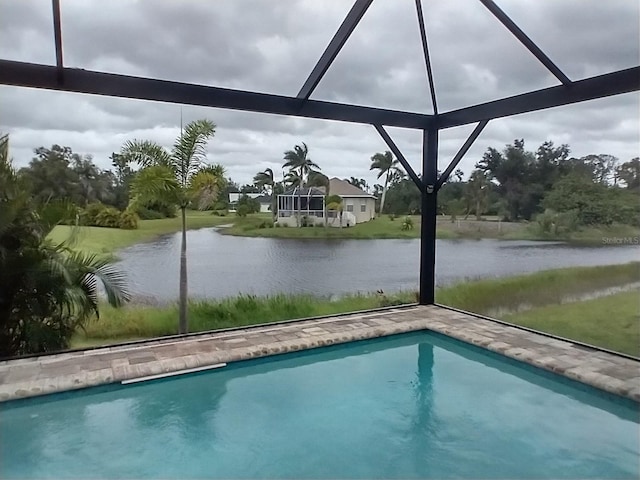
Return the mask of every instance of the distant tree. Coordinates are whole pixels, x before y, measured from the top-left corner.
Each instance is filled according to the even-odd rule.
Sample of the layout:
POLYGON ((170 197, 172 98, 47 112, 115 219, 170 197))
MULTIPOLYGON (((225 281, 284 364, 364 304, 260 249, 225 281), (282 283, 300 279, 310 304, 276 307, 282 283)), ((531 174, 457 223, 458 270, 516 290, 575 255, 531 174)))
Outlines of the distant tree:
POLYGON ((312 171, 319 171, 320 167, 312 161, 308 154, 309 150, 306 144, 303 141, 301 145, 295 145, 293 149, 284 152, 284 161, 283 168, 288 169, 290 183, 294 184, 290 181, 296 180, 298 191, 298 204, 297 225, 302 227, 301 218, 301 189, 306 185, 309 175, 312 171))
POLYGON ((634 190, 640 189, 640 158, 636 157, 629 161, 622 164, 616 168, 616 177, 623 182, 627 189, 634 190))
POLYGON ((485 173, 481 170, 478 169, 473 171, 468 181, 465 185, 465 190, 464 194, 469 206, 468 211, 474 210, 475 214, 476 220, 481 220, 483 212, 487 209, 490 190, 490 183, 485 173))
POLYGON ((506 209, 506 220, 515 221, 521 219, 529 219, 537 212, 541 211, 540 203, 545 191, 544 185, 540 183, 537 173, 537 164, 535 154, 524 149, 524 140, 516 139, 512 145, 507 145, 502 152, 490 147, 475 167, 485 172, 488 178, 496 180, 499 186, 499 192, 504 202, 506 209))
POLYGON ((339 219, 339 227, 342 228, 343 212, 343 199, 338 195, 331 195, 326 197, 326 206, 327 210, 337 212, 339 219))
POLYGON ((320 187, 324 188, 325 195, 323 217, 324 215, 324 226, 327 227, 328 225, 327 210, 327 202, 330 195, 330 179, 325 175, 320 172, 316 171, 312 171, 309 175, 308 184, 309 187, 320 187))
POLYGON ((244 217, 247 214, 258 213, 260 210, 260 205, 259 201, 255 199, 250 197, 246 194, 242 194, 237 203, 237 208, 244 207, 243 210, 245 213, 244 217))
POLYGON ((582 175, 567 175, 560 179, 545 196, 542 205, 545 209, 554 212, 563 213, 570 212, 576 216, 577 225, 610 225, 617 223, 638 225, 640 210, 640 204, 637 194, 625 189, 610 187, 602 183, 593 181, 582 175))
POLYGON ((352 176, 348 179, 345 179, 348 183, 352 185, 365 191, 368 191, 368 185, 365 179, 361 178, 357 178, 352 176))
POLYGON ((402 180, 392 183, 388 190, 386 197, 386 203, 382 213, 391 213, 397 215, 416 214, 421 212, 421 195, 419 190, 411 179, 405 178, 402 180))
POLYGON ((277 219, 277 210, 276 181, 272 169, 268 168, 263 171, 257 173, 253 178, 255 186, 261 191, 266 191, 271 197, 271 210, 274 223, 277 219))
POLYGON ((383 153, 375 153, 371 158, 371 163, 370 170, 378 170, 377 179, 384 177, 384 184, 382 190, 382 195, 380 205, 380 213, 384 213, 384 208, 386 197, 388 187, 394 176, 400 171, 397 166, 399 162, 395 159, 390 151, 386 151, 383 153))
POLYGON ((245 184, 240 187, 240 193, 246 194, 249 193, 261 193, 261 189, 254 184, 245 184))
POLYGON ((201 202, 203 197, 211 197, 211 192, 219 191, 224 188, 224 176, 218 177, 213 173, 220 169, 212 169, 204 163, 206 158, 206 148, 208 141, 215 133, 215 124, 208 120, 195 120, 187 125, 176 140, 171 151, 153 142, 135 140, 126 142, 119 153, 129 160, 138 164, 142 167, 135 177, 131 187, 132 203, 159 200, 176 205, 181 211, 182 230, 180 264, 179 333, 188 333, 187 303, 186 210, 193 202, 201 202))

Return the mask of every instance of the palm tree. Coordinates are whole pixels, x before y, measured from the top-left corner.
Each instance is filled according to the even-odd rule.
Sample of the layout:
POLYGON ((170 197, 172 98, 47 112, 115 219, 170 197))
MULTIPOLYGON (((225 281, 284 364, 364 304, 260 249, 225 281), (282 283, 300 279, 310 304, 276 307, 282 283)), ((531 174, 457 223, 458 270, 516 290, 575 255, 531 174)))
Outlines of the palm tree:
POLYGON ((328 225, 327 210, 327 205, 328 199, 330 195, 330 181, 328 177, 320 172, 314 170, 309 173, 308 186, 311 187, 315 186, 318 187, 324 187, 325 191, 323 206, 324 226, 327 227, 328 225))
POLYGON ((301 146, 296 144, 293 150, 289 150, 284 153, 284 161, 283 168, 288 168, 290 173, 295 173, 298 178, 298 217, 297 222, 298 226, 301 226, 300 215, 301 217, 301 190, 305 185, 308 179, 310 172, 314 170, 319 171, 321 168, 308 157, 308 147, 303 141, 301 146))
POLYGON ((159 200, 176 205, 181 211, 182 228, 179 285, 179 333, 183 334, 188 332, 187 304, 186 209, 192 202, 196 202, 200 208, 216 197, 224 185, 224 168, 220 166, 210 166, 205 164, 207 142, 215 133, 216 125, 207 119, 193 121, 188 124, 175 141, 171 152, 154 142, 134 140, 126 142, 119 153, 131 161, 138 163, 142 168, 136 175, 131 185, 132 203, 159 200))
POLYGON ((93 315, 98 313, 98 286, 100 282, 111 306, 119 306, 129 299, 124 275, 113 268, 108 259, 94 255, 73 251, 69 240, 57 244, 46 238, 57 224, 72 217, 75 210, 69 202, 57 201, 43 205, 32 197, 12 166, 8 154, 8 135, 0 136, 0 246, 0 358, 24 354, 59 350, 68 347, 69 340, 75 331, 83 326, 93 315))
POLYGON ((370 170, 379 170, 377 177, 379 180, 383 175, 385 179, 382 191, 382 196, 380 206, 380 214, 382 214, 384 206, 387 191, 389 183, 393 176, 401 170, 397 167, 398 163, 398 160, 393 158, 393 154, 389 151, 382 153, 377 153, 372 156, 370 170))
POLYGON ((276 188, 276 183, 272 169, 268 168, 263 171, 256 174, 253 179, 254 183, 258 188, 263 189, 269 189, 271 196, 271 207, 273 219, 274 224, 277 220, 277 201, 275 192, 276 188))

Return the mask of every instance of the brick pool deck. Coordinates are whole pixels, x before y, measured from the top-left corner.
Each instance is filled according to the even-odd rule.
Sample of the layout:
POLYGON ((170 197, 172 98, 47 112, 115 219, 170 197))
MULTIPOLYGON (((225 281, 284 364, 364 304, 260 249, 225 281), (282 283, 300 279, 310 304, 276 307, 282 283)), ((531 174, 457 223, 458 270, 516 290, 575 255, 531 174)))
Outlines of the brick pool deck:
POLYGON ((185 338, 170 338, 133 344, 5 361, 0 362, 0 401, 40 395, 118 382, 154 375, 341 343, 421 330, 432 330, 588 384, 611 393, 627 397, 640 403, 640 361, 600 351, 566 341, 527 331, 439 306, 407 306, 372 312, 357 313, 274 325, 270 325, 189 336, 185 338))

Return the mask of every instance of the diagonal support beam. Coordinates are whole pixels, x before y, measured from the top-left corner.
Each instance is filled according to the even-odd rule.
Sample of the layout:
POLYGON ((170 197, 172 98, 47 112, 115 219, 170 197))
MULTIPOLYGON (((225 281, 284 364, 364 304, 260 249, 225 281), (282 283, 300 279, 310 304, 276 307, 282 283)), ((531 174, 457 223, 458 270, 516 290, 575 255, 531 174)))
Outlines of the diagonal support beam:
POLYGON ((436 97, 435 88, 429 52, 425 26, 421 2, 421 0, 415 0, 416 9, 422 43, 424 57, 430 91, 434 114, 434 116, 438 114, 437 102, 436 97))
POLYGON ((480 0, 484 5, 510 32, 564 85, 570 85, 571 81, 555 64, 517 25, 506 13, 495 4, 493 0, 480 0))
POLYGON ((63 61, 63 53, 62 40, 61 23, 60 4, 60 0, 52 0, 54 34, 56 58, 56 66, 58 70, 58 75, 59 81, 62 81, 63 69, 64 68, 63 61))
POLYGON ((388 134, 384 129, 382 125, 374 124, 374 126, 380 135, 387 144, 390 149, 397 158, 409 176, 421 192, 425 189, 424 184, 403 155, 397 146, 388 134))
POLYGON ((373 0, 356 0, 354 4, 312 71, 296 97, 304 100, 308 99, 322 78, 353 31, 366 11, 369 7, 373 0))
POLYGON ((307 99, 303 104, 297 98, 238 90, 147 78, 97 72, 88 70, 64 68, 64 84, 57 81, 57 66, 0 60, 0 85, 9 85, 99 95, 166 102, 171 103, 202 106, 280 115, 341 121, 363 124, 375 123, 406 128, 423 129, 433 124, 433 116, 429 115, 307 99))
POLYGON ((451 162, 445 170, 440 176, 436 184, 436 190, 439 190, 448 179, 450 175, 454 170, 472 145, 489 122, 489 120, 482 120, 476 127, 460 149, 456 154, 451 162))
POLYGON ((640 90, 640 66, 573 82, 570 86, 561 85, 493 101, 440 114, 437 123, 439 128, 446 128, 474 123, 484 120, 499 118, 597 99, 640 90))

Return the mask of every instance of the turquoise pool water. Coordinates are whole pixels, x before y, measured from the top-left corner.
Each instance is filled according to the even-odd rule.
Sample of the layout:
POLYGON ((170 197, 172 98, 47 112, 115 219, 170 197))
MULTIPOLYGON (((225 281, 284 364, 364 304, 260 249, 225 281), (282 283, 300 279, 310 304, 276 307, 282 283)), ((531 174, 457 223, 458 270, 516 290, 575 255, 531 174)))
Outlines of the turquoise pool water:
POLYGON ((5 478, 446 478, 639 478, 639 443, 638 405, 613 398, 569 381, 436 334, 420 333, 393 337, 231 365, 216 371, 132 386, 95 389, 0 405, 0 477, 5 478))

